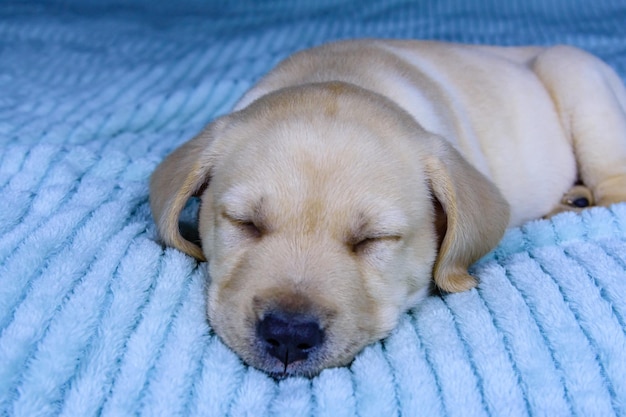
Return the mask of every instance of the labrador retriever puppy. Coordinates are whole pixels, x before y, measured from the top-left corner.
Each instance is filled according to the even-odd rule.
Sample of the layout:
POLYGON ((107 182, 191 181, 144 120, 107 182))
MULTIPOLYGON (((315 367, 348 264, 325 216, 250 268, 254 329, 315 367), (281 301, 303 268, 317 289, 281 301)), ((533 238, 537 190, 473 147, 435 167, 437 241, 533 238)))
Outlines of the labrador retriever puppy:
POLYGON ((150 186, 152 212, 163 242, 209 264, 208 317, 213 330, 249 364, 274 375, 314 375, 325 368, 348 364, 363 347, 388 335, 402 315, 426 297, 432 284, 447 293, 472 289, 478 283, 466 268, 497 245, 507 227, 592 202, 604 206, 626 200, 626 91, 619 77, 599 59, 573 47, 497 47, 400 40, 361 40, 334 43, 297 53, 277 66, 239 101, 233 112, 212 122, 201 133, 168 156, 154 172, 150 186), (200 196, 198 243, 181 236, 178 217, 191 196, 200 196))

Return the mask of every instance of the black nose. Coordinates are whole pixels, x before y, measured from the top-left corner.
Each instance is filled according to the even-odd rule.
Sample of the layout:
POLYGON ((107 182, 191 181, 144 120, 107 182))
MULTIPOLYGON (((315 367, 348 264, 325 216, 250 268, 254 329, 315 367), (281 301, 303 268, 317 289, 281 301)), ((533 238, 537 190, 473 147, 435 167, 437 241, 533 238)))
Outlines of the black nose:
POLYGON ((305 315, 296 313, 280 312, 268 313, 257 325, 257 336, 262 343, 267 353, 281 361, 286 366, 296 361, 307 359, 310 354, 323 343, 324 333, 317 320, 309 315, 305 315))

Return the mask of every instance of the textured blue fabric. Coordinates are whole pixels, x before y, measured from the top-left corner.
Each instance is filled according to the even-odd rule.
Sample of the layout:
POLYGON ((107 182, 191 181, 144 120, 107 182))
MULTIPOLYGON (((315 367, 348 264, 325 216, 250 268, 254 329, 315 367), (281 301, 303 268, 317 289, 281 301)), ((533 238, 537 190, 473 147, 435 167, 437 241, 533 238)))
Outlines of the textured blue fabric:
POLYGON ((232 416, 418 416, 597 416, 626 415, 626 204, 533 222, 508 232, 499 247, 471 268, 481 282, 476 290, 442 297, 431 296, 419 310, 405 316, 391 337, 364 350, 349 367, 326 370, 314 379, 291 378, 278 382, 246 366, 209 330, 204 313, 205 269, 180 252, 159 246, 147 202, 149 175, 161 159, 218 115, 225 113, 248 87, 282 58, 299 49, 335 39, 358 37, 422 38, 509 45, 569 43, 598 54, 626 78, 626 5, 623 0, 479 0, 448 0, 234 1, 82 0, 13 2, 0 1, 0 370, 0 416, 127 416, 131 415, 232 416))

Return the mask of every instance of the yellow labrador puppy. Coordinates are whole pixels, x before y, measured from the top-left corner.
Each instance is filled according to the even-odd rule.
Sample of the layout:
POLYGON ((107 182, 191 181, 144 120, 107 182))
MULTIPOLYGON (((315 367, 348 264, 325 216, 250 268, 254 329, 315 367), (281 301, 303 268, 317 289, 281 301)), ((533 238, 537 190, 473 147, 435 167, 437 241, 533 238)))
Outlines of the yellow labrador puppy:
POLYGON ((246 94, 231 113, 214 121, 199 135, 172 153, 156 170, 151 181, 151 207, 163 242, 209 263, 208 316, 214 331, 249 364, 273 374, 314 375, 324 368, 346 364, 366 345, 384 337, 396 326, 400 315, 425 298, 432 282, 445 292, 465 291, 477 284, 466 268, 497 245, 506 228, 574 206, 585 206, 591 198, 600 206, 626 200, 626 90, 617 75, 603 62, 580 50, 565 46, 505 48, 416 41, 363 40, 335 43, 297 53, 279 65, 246 94), (198 229, 201 243, 186 239, 179 231, 179 216, 190 196, 201 196, 198 229), (572 188, 579 181, 584 187, 572 188))

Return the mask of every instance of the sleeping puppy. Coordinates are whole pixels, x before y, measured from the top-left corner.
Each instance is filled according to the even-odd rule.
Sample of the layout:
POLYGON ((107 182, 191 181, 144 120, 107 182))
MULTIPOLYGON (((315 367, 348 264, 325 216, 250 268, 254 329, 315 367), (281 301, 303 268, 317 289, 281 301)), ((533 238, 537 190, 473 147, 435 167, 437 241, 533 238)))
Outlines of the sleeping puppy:
POLYGON ((154 172, 150 186, 152 210, 163 242, 209 264, 208 317, 213 330, 249 364, 274 375, 314 375, 324 368, 348 364, 363 347, 388 335, 402 314, 425 298, 432 283, 445 293, 471 290, 477 283, 466 268, 497 245, 506 228, 593 201, 598 206, 626 200, 626 90, 617 75, 604 63, 583 51, 564 46, 507 48, 396 40, 364 40, 335 43, 297 53, 275 68, 240 100, 233 112, 212 122, 201 133, 171 154, 154 172), (192 195, 201 197, 198 226, 201 243, 187 240, 179 231, 179 215, 192 195))

